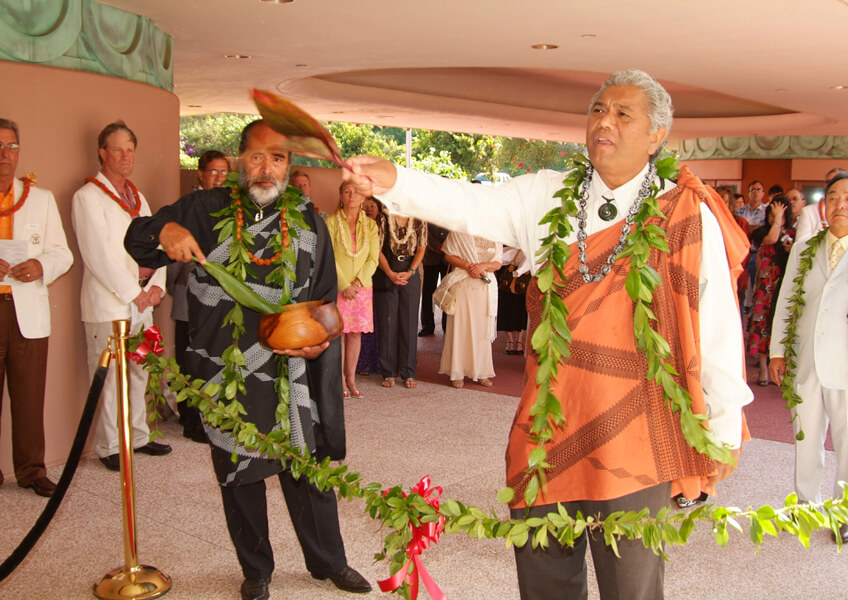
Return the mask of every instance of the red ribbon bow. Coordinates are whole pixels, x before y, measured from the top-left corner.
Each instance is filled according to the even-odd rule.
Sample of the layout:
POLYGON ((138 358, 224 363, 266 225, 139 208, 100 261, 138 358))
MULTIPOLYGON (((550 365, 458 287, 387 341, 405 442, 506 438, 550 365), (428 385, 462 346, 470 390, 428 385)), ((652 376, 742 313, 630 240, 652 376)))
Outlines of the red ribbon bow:
MULTIPOLYGON (((389 592, 398 589, 405 580, 410 586, 410 600, 417 600, 419 575, 432 600, 448 600, 446 595, 441 591, 424 566, 419 557, 432 543, 437 543, 440 536, 444 529, 445 517, 440 515, 437 522, 422 523, 417 526, 411 523, 412 538, 405 550, 409 558, 401 568, 393 575, 385 580, 378 581, 378 585, 383 592, 389 592)), ((441 486, 431 487, 430 475, 422 478, 412 489, 412 493, 417 493, 425 500, 426 504, 432 507, 438 512, 439 506, 439 498, 443 491, 441 486)), ((403 498, 408 495, 403 492, 403 498)))
POLYGON ((159 327, 154 325, 143 332, 145 340, 139 344, 135 352, 130 352, 127 354, 128 358, 139 364, 143 362, 147 354, 150 352, 157 355, 162 353, 165 349, 160 344, 163 339, 159 327))

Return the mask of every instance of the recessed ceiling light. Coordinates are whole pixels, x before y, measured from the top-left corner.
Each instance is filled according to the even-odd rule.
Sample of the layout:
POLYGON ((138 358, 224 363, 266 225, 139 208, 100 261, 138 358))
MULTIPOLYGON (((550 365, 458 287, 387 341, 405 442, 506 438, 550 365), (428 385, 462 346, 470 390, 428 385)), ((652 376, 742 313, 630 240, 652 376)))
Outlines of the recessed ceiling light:
POLYGON ((203 106, 201 105, 193 104, 189 104, 188 107, 193 108, 199 108, 203 106))
POLYGON ((309 66, 306 64, 301 63, 294 65, 299 68, 303 68, 309 66))
POLYGON ((280 4, 291 3, 295 1, 293 0, 260 0, 260 2, 261 2, 269 4, 280 4))
POLYGON ((588 33, 586 34, 582 34, 581 37, 585 39, 593 39, 597 38, 597 35, 595 34, 588 33))
POLYGON ((784 88, 778 88, 774 90, 777 92, 784 92, 787 90, 784 88))
POLYGON ((344 114, 345 112, 346 111, 339 110, 337 111, 332 111, 332 114, 344 114))
POLYGON ((834 86, 831 86, 831 89, 838 90, 843 90, 847 88, 848 86, 842 85, 838 85, 834 86))
POLYGON ((249 55, 243 54, 228 54, 224 55, 225 58, 234 59, 248 59, 253 58, 249 55))
POLYGON ((531 46, 532 49, 543 50, 550 50, 558 48, 558 45, 550 43, 542 43, 540 44, 535 44, 531 46))

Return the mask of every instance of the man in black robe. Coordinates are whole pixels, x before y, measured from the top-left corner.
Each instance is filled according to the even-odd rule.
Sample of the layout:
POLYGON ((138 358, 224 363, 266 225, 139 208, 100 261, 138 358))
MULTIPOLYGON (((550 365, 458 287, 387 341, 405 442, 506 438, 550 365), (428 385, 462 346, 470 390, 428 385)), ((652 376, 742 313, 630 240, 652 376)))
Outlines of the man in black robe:
MULTIPOLYGON (((330 579, 341 590, 364 593, 372 590, 367 581, 347 564, 338 522, 337 501, 333 491, 322 492, 304 478, 295 480, 280 460, 269 460, 236 444, 229 434, 205 424, 216 474, 220 484, 228 527, 245 577, 241 590, 242 600, 268 599, 268 584, 275 564, 269 540, 264 479, 275 474, 279 477, 295 531, 303 551, 307 568, 316 579, 330 579)), ((281 286, 266 283, 266 276, 278 266, 272 241, 280 233, 282 196, 297 193, 287 188, 290 153, 281 149, 285 139, 260 120, 245 126, 240 142, 239 177, 245 231, 253 235, 252 250, 255 259, 244 282, 271 302, 280 303, 281 286)), ((291 444, 307 449, 318 458, 342 459, 346 453, 341 378, 340 340, 288 352, 291 444)), ((174 260, 229 261, 232 236, 218 242, 217 212, 232 206, 230 187, 195 192, 158 211, 153 217, 135 219, 124 240, 128 252, 143 266, 159 267, 174 260)), ((203 269, 194 269, 189 280, 189 344, 185 369, 189 375, 220 384, 223 379, 223 352, 233 344, 232 325, 221 326, 235 303, 203 269)), ((297 207, 309 229, 295 226, 290 238, 296 257, 294 281, 286 283, 293 302, 337 298, 337 282, 333 251, 326 227, 311 202, 301 201, 297 207)), ((263 434, 281 427, 277 421, 279 357, 257 342, 258 313, 243 309, 244 331, 238 342, 246 363, 242 370, 247 394, 237 397, 246 410, 245 420, 254 423, 263 434)))

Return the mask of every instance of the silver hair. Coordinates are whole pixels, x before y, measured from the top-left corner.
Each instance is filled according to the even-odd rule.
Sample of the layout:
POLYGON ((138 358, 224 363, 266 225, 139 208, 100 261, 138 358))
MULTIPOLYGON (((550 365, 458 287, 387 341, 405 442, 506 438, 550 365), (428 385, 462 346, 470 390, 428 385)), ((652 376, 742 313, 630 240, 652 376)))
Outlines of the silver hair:
POLYGON ((590 112, 601 95, 609 86, 632 86, 642 90, 646 97, 647 103, 647 112, 651 122, 651 134, 661 128, 665 128, 666 133, 670 133, 673 117, 673 107, 671 97, 662 85, 648 73, 639 69, 629 69, 613 73, 604 83, 592 98, 589 108, 590 112))
POLYGON ((20 143, 20 139, 18 126, 16 122, 12 120, 4 118, 0 118, 0 129, 4 129, 11 130, 15 135, 17 142, 20 143))

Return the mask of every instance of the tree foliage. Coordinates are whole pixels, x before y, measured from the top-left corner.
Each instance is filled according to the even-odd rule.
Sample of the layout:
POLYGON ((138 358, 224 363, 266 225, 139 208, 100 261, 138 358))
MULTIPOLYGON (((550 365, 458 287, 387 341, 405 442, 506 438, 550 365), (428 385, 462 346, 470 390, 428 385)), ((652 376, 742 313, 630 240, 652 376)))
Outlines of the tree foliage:
POLYGON ((446 150, 442 149, 437 152, 435 148, 431 147, 426 155, 421 156, 415 155, 412 160, 412 168, 419 171, 441 175, 453 179, 467 179, 468 176, 466 172, 461 166, 454 163, 451 158, 451 154, 446 150))
POLYGON ((226 156, 237 156, 240 137, 242 129, 249 123, 257 119, 257 115, 248 115, 224 113, 181 117, 180 126, 180 167, 186 169, 196 169, 199 157, 206 150, 214 149, 222 151, 226 156))
MULTIPOLYGON (((341 122, 333 122, 327 126, 338 146, 343 157, 365 154, 379 156, 395 162, 403 162, 405 153, 404 144, 398 142, 392 135, 386 135, 378 126, 368 125, 359 125, 341 122)), ((299 156, 295 156, 292 164, 306 166, 313 166, 333 168, 337 166, 327 161, 299 156)))
POLYGON ((492 173, 498 170, 496 159, 503 138, 497 138, 487 135, 475 135, 437 131, 413 130, 412 150, 414 158, 424 159, 429 155, 432 147, 438 153, 444 151, 448 153, 450 160, 470 177, 474 177, 477 173, 492 173))
POLYGON ((502 138, 501 146, 497 159, 500 170, 514 176, 538 171, 543 169, 564 170, 567 160, 575 154, 586 152, 583 144, 555 142, 514 138, 502 138))
MULTIPOLYGON (((514 176, 543 169, 562 170, 568 158, 577 152, 585 152, 585 147, 581 144, 499 137, 478 134, 454 133, 440 131, 412 130, 412 163, 414 168, 455 178, 471 178, 480 173, 505 172, 514 176)), ((241 131, 245 125, 256 119, 256 115, 226 114, 185 116, 181 120, 180 160, 181 168, 197 169, 197 159, 206 149, 219 149, 229 156, 236 156, 241 131)), ((401 128, 382 128, 374 125, 334 122, 326 125, 339 146, 342 156, 347 157, 360 154, 372 154, 404 165, 406 131, 401 128)), ((295 155, 293 165, 326 167, 333 168, 333 163, 295 155)))

